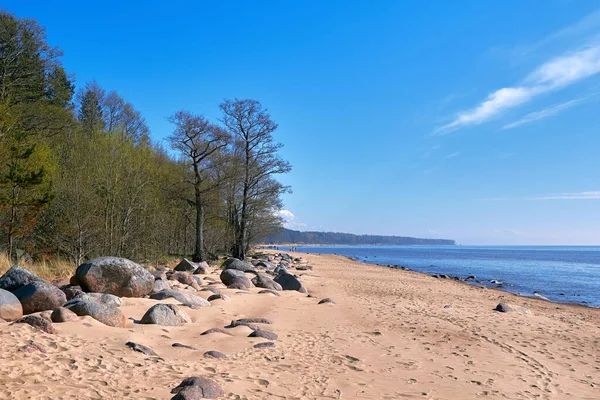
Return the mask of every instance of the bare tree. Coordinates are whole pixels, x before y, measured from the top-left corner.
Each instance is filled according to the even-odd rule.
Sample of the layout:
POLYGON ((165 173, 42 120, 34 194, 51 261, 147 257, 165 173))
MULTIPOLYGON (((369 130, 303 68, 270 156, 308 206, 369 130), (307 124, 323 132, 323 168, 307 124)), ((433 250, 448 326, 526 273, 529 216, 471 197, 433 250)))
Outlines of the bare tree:
POLYGON ((216 156, 219 151, 229 144, 231 137, 225 130, 211 123, 202 116, 193 114, 186 111, 178 111, 168 120, 175 125, 175 129, 169 140, 172 148, 180 152, 190 163, 194 175, 190 182, 194 188, 194 200, 187 200, 196 210, 196 227, 195 244, 193 261, 204 261, 206 257, 204 249, 204 227, 206 200, 206 193, 216 188, 218 182, 211 180, 210 173, 216 166, 216 156))
MULTIPOLYGON (((263 194, 261 190, 262 184, 274 175, 288 172, 292 169, 289 163, 280 158, 278 151, 283 145, 274 142, 272 134, 278 127, 267 111, 258 101, 250 99, 241 100, 237 98, 233 100, 225 100, 220 106, 223 113, 222 122, 236 140, 236 153, 241 159, 241 196, 240 203, 233 206, 236 215, 232 219, 234 223, 235 241, 233 250, 234 256, 240 259, 244 259, 249 242, 249 228, 251 221, 252 213, 258 210, 251 210, 252 205, 263 194)), ((268 194, 277 198, 286 188, 280 185, 277 191, 268 194)))

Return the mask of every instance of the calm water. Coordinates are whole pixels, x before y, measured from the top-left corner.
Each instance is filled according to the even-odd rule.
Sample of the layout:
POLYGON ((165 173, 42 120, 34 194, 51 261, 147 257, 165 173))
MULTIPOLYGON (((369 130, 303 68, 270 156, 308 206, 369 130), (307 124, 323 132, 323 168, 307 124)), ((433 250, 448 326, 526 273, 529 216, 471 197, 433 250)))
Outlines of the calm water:
POLYGON ((600 247, 594 246, 467 246, 299 246, 296 251, 320 254, 338 254, 354 258, 360 261, 383 265, 405 266, 415 271, 463 277, 475 275, 482 285, 498 287, 489 280, 503 281, 502 289, 519 294, 529 296, 540 295, 554 301, 578 303, 600 308, 600 247))

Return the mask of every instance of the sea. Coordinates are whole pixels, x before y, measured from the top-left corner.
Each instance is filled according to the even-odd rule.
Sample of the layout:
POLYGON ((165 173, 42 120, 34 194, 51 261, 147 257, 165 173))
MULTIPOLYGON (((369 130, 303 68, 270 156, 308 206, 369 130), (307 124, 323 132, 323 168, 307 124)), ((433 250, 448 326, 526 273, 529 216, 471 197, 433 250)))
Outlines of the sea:
MULTIPOLYGON (((318 254, 336 254, 348 257, 361 262, 398 267, 402 266, 418 272, 464 278, 471 276, 476 278, 470 284, 497 288, 524 296, 539 297, 558 302, 575 303, 600 308, 600 246, 297 246, 295 251, 318 254)), ((290 250, 281 246, 280 250, 290 250)))

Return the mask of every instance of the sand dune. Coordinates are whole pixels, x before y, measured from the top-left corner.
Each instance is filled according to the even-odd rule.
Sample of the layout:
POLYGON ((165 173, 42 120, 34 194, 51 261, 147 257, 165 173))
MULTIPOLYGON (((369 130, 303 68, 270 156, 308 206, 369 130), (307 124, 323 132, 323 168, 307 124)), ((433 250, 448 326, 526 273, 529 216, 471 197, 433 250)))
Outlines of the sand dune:
MULTIPOLYGON (((0 324, 0 399, 170 399, 170 390, 187 377, 197 375, 212 379, 222 385, 228 399, 463 399, 490 398, 527 399, 600 399, 600 310, 523 298, 495 290, 475 288, 458 282, 436 279, 421 274, 356 263, 341 256, 303 255, 314 270, 297 272, 313 297, 285 290, 280 297, 259 293, 257 287, 242 295, 238 290, 223 289, 229 300, 214 300, 211 307, 183 310, 191 316, 193 323, 178 327, 136 324, 148 308, 157 303, 178 303, 174 300, 125 299, 121 308, 129 319, 126 328, 110 328, 88 317, 56 325, 57 335, 41 333, 24 324, 0 324), (225 329, 231 336, 222 333, 200 334, 211 328, 224 328, 231 320, 250 317, 266 317, 274 323, 263 327, 279 335, 274 348, 257 349, 252 346, 267 339, 247 337, 252 330, 244 326, 225 329), (531 310, 531 314, 493 312, 499 301, 507 301, 531 310), (160 357, 147 356, 124 346, 129 340, 152 348, 160 357), (228 359, 206 358, 203 352, 215 350, 228 354, 228 359), (331 297, 337 304, 317 304, 324 297, 331 297), (172 343, 181 343, 199 349, 172 347, 172 343)), ((198 292, 206 299, 212 292, 198 292)))

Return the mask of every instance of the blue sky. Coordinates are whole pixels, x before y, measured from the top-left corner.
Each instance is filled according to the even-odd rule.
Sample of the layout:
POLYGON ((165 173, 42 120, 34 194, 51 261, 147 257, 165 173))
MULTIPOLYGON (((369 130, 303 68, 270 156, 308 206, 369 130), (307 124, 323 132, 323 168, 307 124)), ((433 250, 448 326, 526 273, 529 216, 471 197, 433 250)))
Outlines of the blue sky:
POLYGON ((5 0, 1 6, 21 17, 31 17, 47 28, 48 41, 64 50, 63 64, 81 86, 93 78, 106 89, 117 91, 143 113, 157 142, 166 138, 172 129, 165 117, 182 108, 218 119, 218 103, 226 97, 254 98, 264 103, 280 126, 275 138, 286 145, 281 154, 293 164, 293 171, 280 179, 294 189, 284 200, 287 225, 295 229, 452 238, 463 244, 600 244, 600 4, 596 1, 575 0, 537 1, 321 1, 203 2, 189 1, 99 2, 67 1, 5 0))

